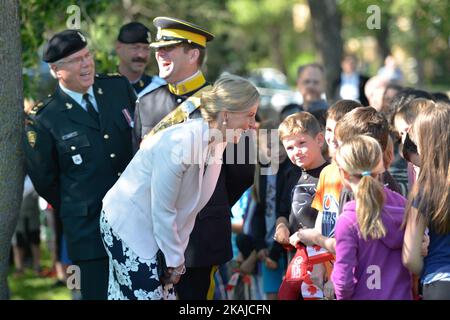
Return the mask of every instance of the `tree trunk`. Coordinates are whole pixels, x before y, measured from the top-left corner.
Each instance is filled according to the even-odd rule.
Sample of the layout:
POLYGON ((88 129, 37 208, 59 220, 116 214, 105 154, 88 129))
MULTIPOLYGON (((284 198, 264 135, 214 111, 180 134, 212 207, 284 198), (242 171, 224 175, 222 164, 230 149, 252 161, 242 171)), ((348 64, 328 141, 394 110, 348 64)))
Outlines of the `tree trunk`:
POLYGON ((282 47, 282 38, 281 31, 279 26, 271 26, 267 31, 270 37, 270 43, 269 47, 271 59, 276 68, 285 74, 287 74, 282 47))
POLYGON ((327 84, 326 89, 327 99, 333 99, 336 84, 339 79, 341 71, 340 64, 342 56, 343 46, 341 35, 341 16, 335 0, 308 0, 313 26, 314 40, 316 47, 319 51, 326 71, 326 78, 327 84))
MULTIPOLYGON (((416 66, 417 82, 413 85, 418 88, 423 88, 423 80, 425 76, 424 69, 424 61, 423 52, 426 52, 426 48, 424 51, 423 46, 426 45, 419 42, 421 41, 415 41, 413 45, 414 50, 413 55, 416 61, 416 66)), ((419 18, 417 12, 416 12, 412 21, 412 29, 418 40, 419 39, 424 39, 422 30, 417 23, 419 18)), ((406 79, 403 80, 406 81, 406 79)))
POLYGON ((387 13, 383 13, 383 16, 381 20, 381 26, 379 30, 376 30, 375 35, 377 42, 379 55, 383 64, 385 58, 389 55, 391 54, 391 49, 389 43, 390 34, 389 29, 389 25, 391 24, 392 20, 391 16, 387 13))
POLYGON ((0 129, 0 300, 9 299, 7 280, 11 239, 16 225, 22 198, 24 175, 22 140, 23 130, 23 92, 19 14, 18 10, 19 2, 15 0, 0 0, 0 129))

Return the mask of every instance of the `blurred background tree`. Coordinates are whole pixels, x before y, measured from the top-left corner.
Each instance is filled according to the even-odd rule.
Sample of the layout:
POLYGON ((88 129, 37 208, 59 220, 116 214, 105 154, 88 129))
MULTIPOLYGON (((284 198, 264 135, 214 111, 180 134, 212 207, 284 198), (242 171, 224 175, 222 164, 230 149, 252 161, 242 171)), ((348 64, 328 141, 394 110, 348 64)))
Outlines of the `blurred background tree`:
MULTIPOLYGON (((216 35, 216 39, 208 45, 208 58, 205 66, 207 77, 212 82, 223 70, 244 75, 257 68, 270 67, 278 69, 287 75, 292 87, 295 83, 297 67, 301 64, 316 61, 322 62, 335 70, 328 77, 335 77, 339 68, 336 64, 342 52, 354 53, 360 58, 362 71, 373 76, 383 63, 384 56, 392 53, 397 59, 409 85, 426 88, 433 87, 448 89, 450 78, 449 34, 450 30, 450 1, 424 0, 359 0, 329 0, 317 1, 297 0, 137 0, 95 0, 73 1, 28 0, 20 2, 21 11, 25 96, 41 98, 51 92, 54 83, 44 89, 36 87, 36 74, 43 74, 47 67, 40 60, 43 43, 54 33, 66 28, 67 8, 74 4, 81 8, 81 29, 89 35, 92 47, 95 52, 98 73, 116 72, 117 60, 114 51, 114 45, 119 27, 123 24, 136 19, 150 27, 154 38, 156 31, 151 22, 155 16, 172 16, 191 21, 205 27, 216 35), (323 43, 318 36, 320 31, 317 27, 320 17, 326 17, 327 8, 336 7, 337 22, 333 22, 333 39, 342 38, 342 50, 337 39, 334 51, 324 55, 323 43), (379 29, 369 29, 366 22, 370 15, 366 9, 372 5, 378 6, 381 12, 379 29), (315 5, 317 14, 311 15, 310 5, 315 5)), ((152 58, 148 73, 153 74, 158 73, 156 64, 152 58)))
MULTIPOLYGON (((299 65, 316 61, 324 63, 327 67, 328 82, 339 75, 338 61, 343 53, 354 53, 361 61, 360 70, 369 75, 375 75, 383 63, 385 57, 390 54, 395 57, 405 75, 405 84, 431 91, 450 91, 450 1, 424 0, 201 0, 20 0, 20 33, 22 50, 12 27, 18 26, 17 19, 12 19, 18 2, 0 0, 0 14, 3 18, 0 30, 0 57, 4 70, 0 85, 8 94, 0 95, 4 100, 5 111, 0 126, 4 131, 13 128, 22 128, 21 110, 15 109, 21 96, 20 64, 16 61, 20 52, 22 57, 24 93, 25 98, 41 99, 53 91, 56 82, 50 78, 47 65, 41 61, 43 46, 53 34, 67 28, 67 22, 72 13, 67 9, 76 4, 80 11, 80 29, 90 37, 90 45, 95 55, 97 72, 102 73, 116 72, 118 60, 115 55, 114 46, 120 25, 133 21, 139 21, 151 28, 153 38, 157 32, 151 23, 156 16, 170 16, 191 21, 206 28, 217 36, 208 46, 208 55, 205 67, 207 78, 212 82, 224 70, 246 76, 257 68, 276 68, 288 76, 289 83, 293 88, 296 78, 296 72, 299 65), (379 28, 369 28, 367 23, 372 13, 369 8, 377 7, 379 14, 379 28)), ((21 187, 20 177, 21 150, 3 153, 17 158, 15 168, 4 161, 2 169, 15 178, 4 180, 17 198, 21 187)), ((4 252, 9 247, 11 231, 16 223, 12 214, 5 222, 0 236, 0 245, 4 252)), ((0 274, 0 297, 7 295, 5 281, 5 259, 0 274)), ((157 67, 153 57, 148 69, 148 74, 157 74, 157 67)), ((19 148, 16 139, 13 144, 4 138, 5 145, 19 148)), ((42 286, 42 291, 48 292, 48 287, 42 286)), ((16 206, 19 201, 9 201, 16 206)), ((17 290, 17 283, 11 287, 17 290)), ((13 135, 3 134, 7 138, 13 135)))
POLYGON ((380 1, 362 0, 358 1, 346 0, 339 1, 343 19, 343 26, 342 33, 345 40, 347 51, 354 52, 364 61, 366 71, 370 74, 374 74, 378 68, 382 65, 384 57, 391 54, 396 58, 405 74, 407 84, 414 86, 426 88, 434 87, 449 90, 450 79, 449 75, 450 65, 450 1, 414 0, 386 0, 380 1), (367 14, 355 14, 365 12, 368 7, 374 4, 378 5, 381 12, 381 28, 371 30, 366 27, 367 14))
POLYGON ((70 15, 67 12, 68 7, 74 4, 79 5, 82 16, 82 30, 92 19, 90 14, 103 12, 109 6, 107 1, 88 0, 75 2, 68 0, 55 1, 47 0, 27 0, 20 2, 21 35, 22 47, 22 54, 24 90, 24 97, 36 99, 41 99, 53 91, 55 82, 51 80, 47 65, 42 62, 42 52, 44 43, 55 33, 67 28, 66 21, 70 15))

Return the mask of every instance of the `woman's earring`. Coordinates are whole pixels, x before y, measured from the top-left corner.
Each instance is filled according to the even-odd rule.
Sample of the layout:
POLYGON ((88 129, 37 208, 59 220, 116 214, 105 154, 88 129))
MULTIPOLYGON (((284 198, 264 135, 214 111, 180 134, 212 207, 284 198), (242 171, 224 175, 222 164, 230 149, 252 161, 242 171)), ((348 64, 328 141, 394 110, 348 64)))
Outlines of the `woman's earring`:
POLYGON ((222 126, 225 127, 227 126, 227 121, 225 118, 222 123, 222 126))

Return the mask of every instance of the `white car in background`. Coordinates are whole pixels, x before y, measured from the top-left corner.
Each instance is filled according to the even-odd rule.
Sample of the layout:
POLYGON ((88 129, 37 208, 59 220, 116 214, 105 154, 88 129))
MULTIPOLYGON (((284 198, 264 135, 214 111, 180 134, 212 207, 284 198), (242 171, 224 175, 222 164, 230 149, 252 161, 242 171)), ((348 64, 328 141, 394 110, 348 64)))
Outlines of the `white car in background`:
POLYGON ((298 104, 302 104, 302 97, 298 92, 291 89, 288 84, 286 75, 274 68, 259 68, 261 69, 256 69, 250 72, 248 78, 257 88, 261 96, 259 112, 260 116, 264 119, 279 117, 280 112, 286 105, 294 103, 298 104))

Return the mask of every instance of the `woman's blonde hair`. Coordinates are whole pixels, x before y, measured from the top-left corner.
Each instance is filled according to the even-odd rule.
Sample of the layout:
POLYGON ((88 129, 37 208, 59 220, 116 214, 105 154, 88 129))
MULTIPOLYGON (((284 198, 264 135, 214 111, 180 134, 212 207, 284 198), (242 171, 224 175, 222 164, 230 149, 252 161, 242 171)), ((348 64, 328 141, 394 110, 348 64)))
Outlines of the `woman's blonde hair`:
POLYGON ((449 128, 450 118, 450 104, 443 102, 437 102, 435 103, 430 103, 428 107, 419 113, 411 129, 411 137, 418 146, 421 166, 419 175, 417 180, 410 195, 405 218, 405 222, 410 212, 412 202, 417 196, 420 199, 418 207, 419 216, 425 216, 427 221, 434 231, 440 234, 450 234, 450 165, 449 161, 450 157, 450 132, 449 128))
POLYGON ((336 160, 339 167, 352 176, 360 179, 355 193, 357 221, 360 229, 361 234, 364 240, 370 239, 380 239, 386 235, 386 229, 382 221, 381 214, 384 203, 384 193, 383 186, 378 179, 377 175, 382 172, 377 172, 381 162, 383 153, 381 148, 377 140, 371 137, 362 135, 358 135, 349 139, 338 148, 336 155, 336 160))
POLYGON ((203 118, 207 121, 211 121, 216 120, 219 112, 224 111, 238 112, 250 109, 259 99, 259 94, 255 86, 250 81, 238 76, 230 74, 224 74, 215 82, 211 90, 203 93, 201 97, 201 105, 200 110, 203 118))

